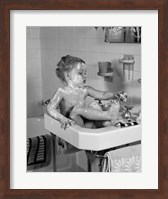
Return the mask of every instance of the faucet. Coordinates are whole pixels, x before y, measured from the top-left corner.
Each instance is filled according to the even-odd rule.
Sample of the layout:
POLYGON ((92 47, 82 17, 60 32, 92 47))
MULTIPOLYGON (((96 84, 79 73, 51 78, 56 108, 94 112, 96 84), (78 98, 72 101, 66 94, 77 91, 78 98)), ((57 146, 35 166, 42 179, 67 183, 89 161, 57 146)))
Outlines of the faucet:
POLYGON ((48 105, 50 103, 50 99, 49 99, 45 101, 43 99, 41 105, 44 106, 48 105))
POLYGON ((132 117, 132 115, 130 111, 131 110, 133 109, 133 106, 125 106, 121 108, 123 109, 121 110, 125 111, 122 113, 122 117, 125 119, 128 119, 132 117))

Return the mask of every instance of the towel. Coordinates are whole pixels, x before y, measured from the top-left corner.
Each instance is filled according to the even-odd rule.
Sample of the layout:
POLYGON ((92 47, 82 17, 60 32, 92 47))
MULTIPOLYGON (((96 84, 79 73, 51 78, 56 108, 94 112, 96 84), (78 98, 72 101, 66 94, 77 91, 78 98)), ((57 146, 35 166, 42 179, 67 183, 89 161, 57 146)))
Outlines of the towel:
POLYGON ((27 170, 30 170, 39 168, 43 167, 48 166, 51 161, 51 136, 47 134, 45 135, 39 136, 27 139, 27 170))
POLYGON ((135 144, 137 145, 132 145, 124 147, 114 150, 109 151, 104 154, 104 159, 102 162, 102 172, 141 172, 141 144, 135 144))

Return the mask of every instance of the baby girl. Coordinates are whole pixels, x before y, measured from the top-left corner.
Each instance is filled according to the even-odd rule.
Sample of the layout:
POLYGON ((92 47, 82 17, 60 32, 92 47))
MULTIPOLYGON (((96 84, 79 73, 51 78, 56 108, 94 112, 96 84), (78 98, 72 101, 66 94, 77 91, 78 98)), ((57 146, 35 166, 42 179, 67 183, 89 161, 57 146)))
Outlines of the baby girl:
POLYGON ((59 88, 50 102, 47 107, 48 112, 50 116, 61 122, 61 127, 65 129, 74 123, 82 127, 89 128, 97 128, 97 123, 99 128, 107 125, 103 122, 108 121, 112 125, 117 120, 118 114, 120 107, 120 101, 126 101, 127 96, 123 91, 115 95, 111 92, 107 91, 100 91, 93 88, 85 85, 86 81, 86 65, 84 61, 79 58, 68 55, 63 57, 62 57, 57 66, 56 73, 58 78, 60 78, 64 84, 64 88, 59 88), (110 100, 110 109, 103 105, 102 107, 99 103, 94 102, 89 107, 85 104, 87 96, 89 96, 95 99, 102 100, 110 100))

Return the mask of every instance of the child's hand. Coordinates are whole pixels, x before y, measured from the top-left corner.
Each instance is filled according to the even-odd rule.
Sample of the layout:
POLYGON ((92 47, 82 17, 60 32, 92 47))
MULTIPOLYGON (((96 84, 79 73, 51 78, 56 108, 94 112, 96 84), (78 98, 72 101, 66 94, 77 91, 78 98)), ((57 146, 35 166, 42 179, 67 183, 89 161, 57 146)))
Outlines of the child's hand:
POLYGON ((64 118, 60 121, 61 125, 61 128, 65 129, 64 130, 68 128, 74 124, 74 121, 70 119, 66 118, 64 118))
POLYGON ((97 100, 93 101, 89 106, 91 108, 98 110, 102 110, 102 108, 99 101, 97 100))
POLYGON ((128 97, 127 93, 125 91, 121 91, 117 93, 117 96, 121 102, 126 102, 128 97))

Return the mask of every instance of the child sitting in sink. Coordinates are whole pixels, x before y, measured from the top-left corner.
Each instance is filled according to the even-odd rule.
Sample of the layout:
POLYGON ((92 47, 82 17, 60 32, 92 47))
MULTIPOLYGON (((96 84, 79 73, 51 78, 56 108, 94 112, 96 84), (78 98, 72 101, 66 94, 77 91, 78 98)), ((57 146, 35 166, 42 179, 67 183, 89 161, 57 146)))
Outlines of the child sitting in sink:
MULTIPOLYGON (((65 85, 64 89, 60 87, 48 105, 47 108, 49 115, 61 122, 61 127, 65 129, 74 123, 82 127, 91 128, 97 128, 96 123, 99 123, 98 127, 107 125, 103 122, 106 121, 114 123, 118 116, 118 113, 120 108, 119 97, 111 92, 105 91, 100 91, 93 88, 85 85, 86 79, 86 67, 85 63, 82 59, 68 55, 61 58, 61 59, 57 65, 56 73, 58 78, 62 80, 65 85), (84 104, 87 96, 93 97, 93 98, 101 100, 108 100, 112 99, 113 101, 109 109, 103 110, 101 106, 97 102, 97 107, 94 106, 95 102, 88 107, 84 104), (59 106, 60 110, 59 112, 57 108, 59 106)), ((121 93, 121 100, 126 102, 127 97, 126 93, 121 93)))

